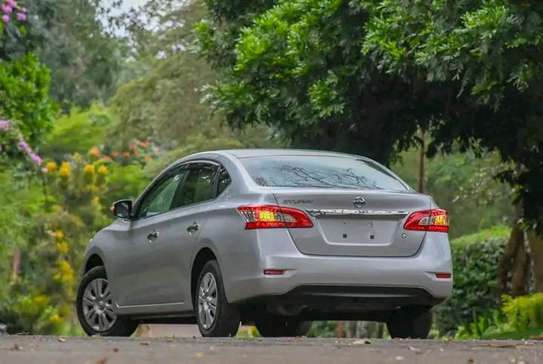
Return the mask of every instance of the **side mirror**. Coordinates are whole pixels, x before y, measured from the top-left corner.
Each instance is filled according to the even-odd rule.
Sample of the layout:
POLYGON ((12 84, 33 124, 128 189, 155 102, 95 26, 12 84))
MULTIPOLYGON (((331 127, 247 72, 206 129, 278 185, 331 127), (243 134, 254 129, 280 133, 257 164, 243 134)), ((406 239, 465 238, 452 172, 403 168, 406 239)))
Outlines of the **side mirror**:
POLYGON ((132 215, 132 210, 133 204, 132 200, 121 200, 114 203, 111 210, 114 216, 115 216, 122 219, 130 219, 132 215))

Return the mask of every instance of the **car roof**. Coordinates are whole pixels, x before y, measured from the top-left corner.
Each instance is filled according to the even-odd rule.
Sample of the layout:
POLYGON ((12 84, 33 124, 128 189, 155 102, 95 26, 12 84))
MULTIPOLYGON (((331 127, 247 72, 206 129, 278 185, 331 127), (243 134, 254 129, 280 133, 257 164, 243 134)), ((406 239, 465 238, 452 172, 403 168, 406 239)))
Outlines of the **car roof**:
POLYGON ((337 157, 360 158, 365 158, 360 156, 349 154, 337 152, 313 150, 291 149, 231 149, 229 150, 225 150, 215 151, 215 153, 222 154, 226 154, 240 159, 245 158, 262 157, 285 156, 333 156, 337 157))
POLYGON ((221 156, 230 159, 237 159, 265 157, 284 156, 322 156, 361 159, 371 161, 371 159, 363 156, 337 152, 312 150, 292 149, 227 149, 223 150, 215 150, 200 152, 186 156, 169 165, 164 171, 165 171, 182 163, 203 159, 211 158, 212 159, 221 156))

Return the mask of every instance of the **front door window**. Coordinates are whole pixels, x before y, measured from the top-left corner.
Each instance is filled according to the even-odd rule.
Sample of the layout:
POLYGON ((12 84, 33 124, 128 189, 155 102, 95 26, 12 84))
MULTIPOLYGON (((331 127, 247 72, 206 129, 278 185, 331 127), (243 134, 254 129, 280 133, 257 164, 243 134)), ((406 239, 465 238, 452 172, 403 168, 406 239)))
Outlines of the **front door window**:
POLYGON ((178 172, 167 177, 156 185, 156 187, 148 194, 144 198, 139 209, 138 218, 143 218, 153 216, 169 211, 171 208, 174 195, 179 185, 182 180, 183 174, 182 172, 178 172))

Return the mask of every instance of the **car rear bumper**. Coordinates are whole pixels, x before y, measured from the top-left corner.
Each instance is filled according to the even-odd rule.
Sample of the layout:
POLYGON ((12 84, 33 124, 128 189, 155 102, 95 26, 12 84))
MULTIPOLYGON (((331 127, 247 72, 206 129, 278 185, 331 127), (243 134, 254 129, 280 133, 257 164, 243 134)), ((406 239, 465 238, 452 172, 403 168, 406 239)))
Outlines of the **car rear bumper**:
POLYGON ((257 300, 263 297, 277 299, 281 296, 291 298, 297 295, 305 300, 313 300, 319 298, 331 299, 337 301, 354 299, 363 302, 378 302, 399 305, 434 305, 445 300, 450 296, 453 283, 452 278, 438 279, 434 273, 441 272, 452 273, 451 256, 447 234, 438 233, 428 233, 419 251, 413 257, 360 257, 314 256, 301 254, 290 239, 288 232, 281 230, 258 231, 259 262, 257 270, 246 271, 228 279, 227 296, 230 302, 237 302, 257 300), (286 269, 283 275, 264 275, 264 269, 286 269))

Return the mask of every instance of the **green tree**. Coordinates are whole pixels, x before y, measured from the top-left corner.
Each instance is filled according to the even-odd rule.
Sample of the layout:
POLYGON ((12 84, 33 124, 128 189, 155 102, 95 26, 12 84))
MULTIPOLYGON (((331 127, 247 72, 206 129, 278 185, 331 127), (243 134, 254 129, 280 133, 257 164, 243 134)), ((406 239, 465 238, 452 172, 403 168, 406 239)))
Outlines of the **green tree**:
POLYGON ((115 19, 110 12, 119 6, 119 1, 93 0, 42 0, 25 2, 30 15, 26 41, 42 62, 50 68, 52 79, 52 95, 61 105, 66 112, 72 105, 86 107, 94 100, 106 100, 114 93, 121 68, 125 49, 123 42, 116 34, 115 19))
POLYGON ((204 87, 215 80, 215 72, 194 53, 193 46, 194 39, 193 26, 205 15, 205 7, 202 1, 163 1, 151 0, 129 18, 128 25, 130 42, 133 47, 134 60, 130 64, 130 80, 119 87, 117 92, 111 101, 112 108, 119 117, 119 122, 113 131, 116 142, 126 145, 134 138, 145 139, 149 137, 166 149, 176 151, 167 155, 171 157, 184 155, 189 151, 224 147, 273 144, 273 134, 266 128, 247 128, 243 131, 233 130, 222 122, 223 118, 221 114, 213 113, 208 104, 202 101, 204 87))
POLYGON ((222 75, 213 88, 214 101, 232 125, 245 125, 255 123, 271 125, 288 137, 296 147, 312 147, 362 153, 387 163, 398 150, 412 144, 413 136, 417 129, 416 120, 422 119, 427 106, 422 93, 412 93, 409 85, 400 78, 380 72, 372 61, 361 56, 361 41, 364 35, 364 23, 368 14, 343 1, 279 1, 272 8, 273 2, 207 2, 211 9, 209 19, 200 23, 197 28, 202 52, 222 75))
POLYGON ((32 143, 38 141, 51 126, 54 109, 53 103, 49 95, 50 89, 50 74, 48 69, 40 63, 36 56, 32 54, 33 45, 29 41, 28 32, 29 26, 27 9, 20 4, 7 3, 2 2, 0 13, 1 20, 0 25, 0 120, 4 121, 4 126, 0 132, 0 153, 0 157, 11 151, 5 137, 7 129, 15 129, 21 133, 20 137, 28 139, 32 143))
POLYGON ((23 135, 32 142, 38 141, 51 126, 55 108, 53 102, 49 96, 50 84, 49 70, 37 61, 35 56, 28 54, 18 59, 7 61, 0 61, 0 118, 10 119, 15 126, 19 128, 23 135))

